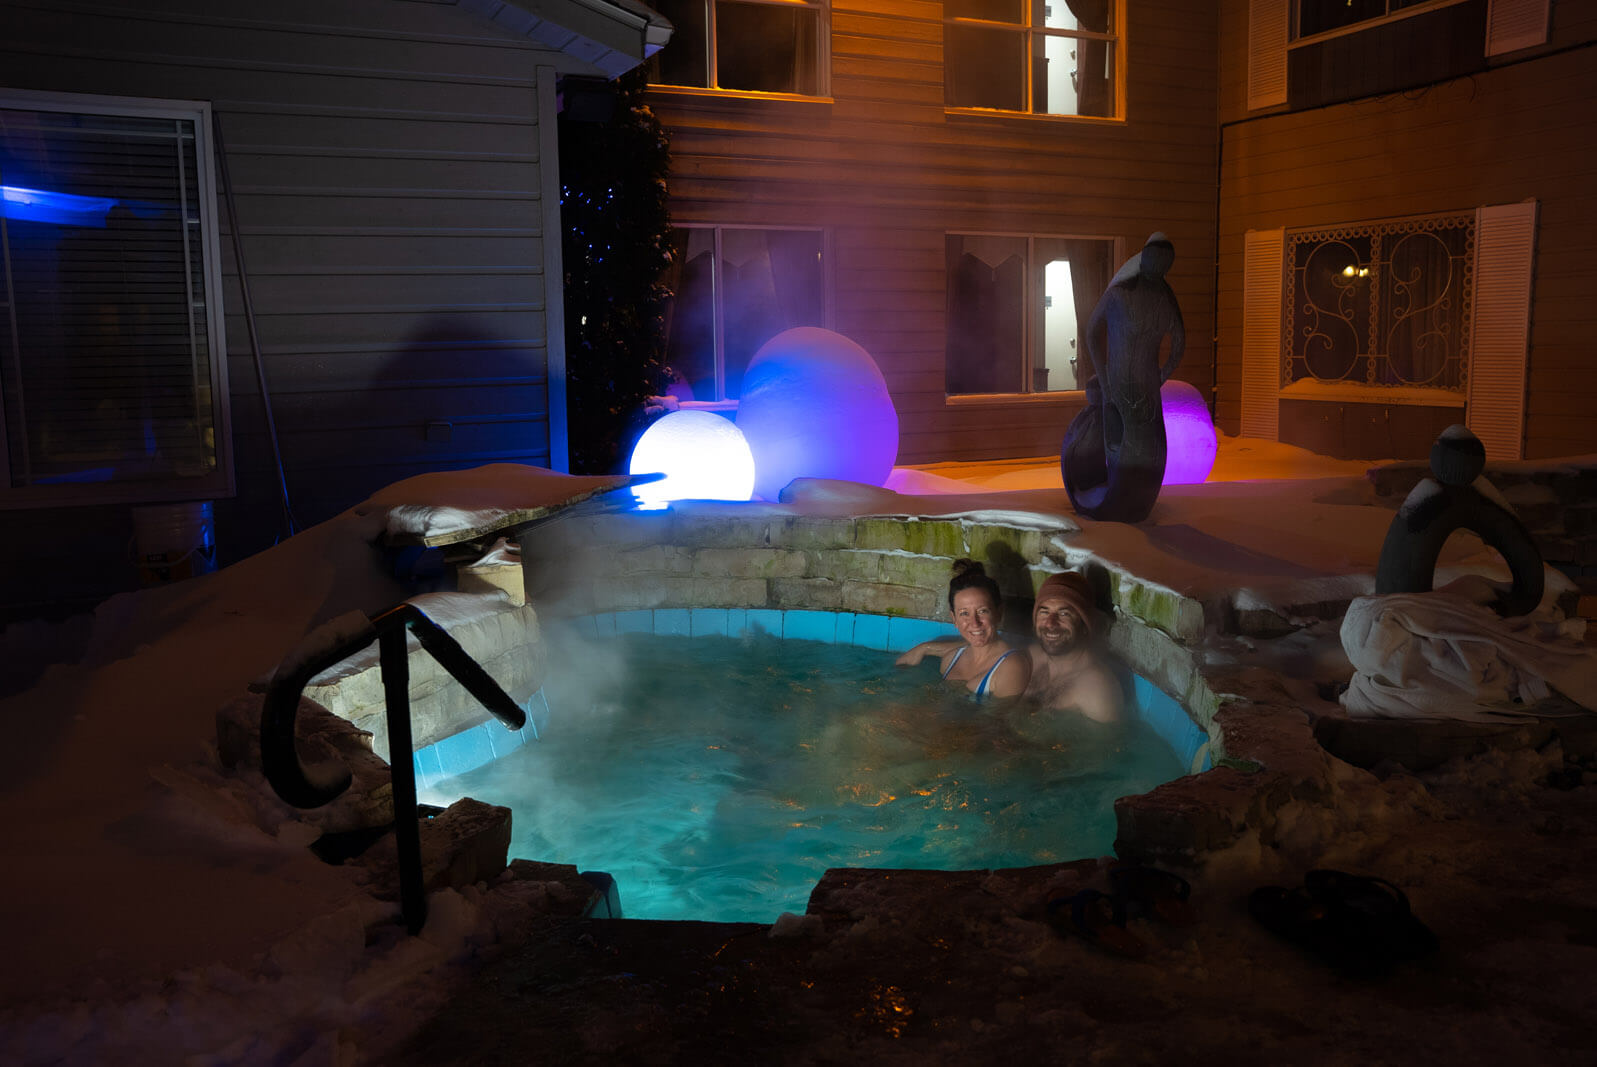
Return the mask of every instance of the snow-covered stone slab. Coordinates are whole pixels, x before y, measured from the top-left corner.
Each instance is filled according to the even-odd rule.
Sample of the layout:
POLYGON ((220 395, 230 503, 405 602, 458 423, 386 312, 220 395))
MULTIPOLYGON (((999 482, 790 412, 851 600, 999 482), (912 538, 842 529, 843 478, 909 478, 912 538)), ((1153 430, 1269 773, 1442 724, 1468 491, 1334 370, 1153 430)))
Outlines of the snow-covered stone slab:
POLYGON ((409 478, 386 487, 352 510, 357 516, 386 513, 385 542, 398 546, 440 547, 475 540, 555 513, 568 506, 634 483, 631 476, 573 476, 527 465, 497 463, 466 471, 434 472, 409 478))

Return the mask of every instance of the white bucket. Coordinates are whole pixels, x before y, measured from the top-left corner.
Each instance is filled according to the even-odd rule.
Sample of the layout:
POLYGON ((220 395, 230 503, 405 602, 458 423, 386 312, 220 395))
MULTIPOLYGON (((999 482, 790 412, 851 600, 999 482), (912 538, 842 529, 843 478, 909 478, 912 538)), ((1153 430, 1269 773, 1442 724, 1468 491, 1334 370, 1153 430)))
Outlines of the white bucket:
POLYGON ((142 581, 147 585, 161 584, 215 571, 216 561, 212 508, 210 500, 167 504, 138 506, 132 508, 134 527, 134 550, 142 581))

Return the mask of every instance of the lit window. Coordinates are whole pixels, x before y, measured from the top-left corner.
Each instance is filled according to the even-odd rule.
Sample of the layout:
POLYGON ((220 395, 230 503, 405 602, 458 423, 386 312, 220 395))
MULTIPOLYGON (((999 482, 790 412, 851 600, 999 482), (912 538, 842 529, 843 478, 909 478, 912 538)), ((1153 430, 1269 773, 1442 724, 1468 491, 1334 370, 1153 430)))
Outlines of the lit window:
POLYGON ((1296 0, 1295 37, 1306 37, 1397 14, 1405 9, 1433 2, 1433 0, 1296 0))
POLYGON ((1474 212, 1286 232, 1286 264, 1289 289, 1283 350, 1283 385, 1306 381, 1388 387, 1425 387, 1462 393, 1466 385, 1476 219, 1474 212))
POLYGON ((812 230, 699 227, 675 229, 671 236, 672 260, 665 283, 674 294, 666 309, 667 361, 687 399, 703 401, 733 399, 740 395, 743 374, 751 358, 768 339, 794 326, 826 326, 822 231, 812 230))
POLYGON ((1117 4, 1109 0, 946 0, 944 36, 945 100, 949 107, 980 108, 1041 114, 1113 117, 1118 114, 1115 68, 1118 45, 1113 17, 1117 4))
POLYGON ((817 0, 660 0, 651 3, 676 26, 670 43, 649 60, 648 81, 653 84, 805 95, 824 95, 827 34, 827 5, 817 0))
POLYGON ((1050 392, 1083 388, 1093 369, 1084 341, 1092 312, 1115 270, 1113 239, 966 235, 949 234, 947 240, 946 390, 950 394, 1050 392))
POLYGON ((203 105, 11 93, 0 97, 0 394, 4 404, 0 456, 7 477, 0 493, 9 503, 45 505, 212 495, 228 490, 224 373, 208 114, 203 105))

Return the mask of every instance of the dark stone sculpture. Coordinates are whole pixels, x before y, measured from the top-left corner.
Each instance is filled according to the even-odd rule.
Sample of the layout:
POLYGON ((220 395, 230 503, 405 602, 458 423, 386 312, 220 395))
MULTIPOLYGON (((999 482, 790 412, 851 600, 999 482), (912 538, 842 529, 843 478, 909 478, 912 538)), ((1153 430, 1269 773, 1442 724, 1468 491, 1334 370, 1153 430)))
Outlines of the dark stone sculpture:
POLYGON ((1149 515, 1162 485, 1167 449, 1160 389, 1179 364, 1184 348, 1184 326, 1177 299, 1164 277, 1173 260, 1173 246, 1163 233, 1156 233, 1117 272, 1092 314, 1085 339, 1095 376, 1087 385, 1088 406, 1074 418, 1061 447, 1061 473, 1072 504, 1078 513, 1109 521, 1139 522, 1149 515), (1169 356, 1161 366, 1160 349, 1166 337, 1170 339, 1169 356))
POLYGON ((1454 424, 1443 431, 1431 448, 1430 465, 1434 477, 1422 479, 1408 495, 1388 530, 1377 566, 1376 594, 1423 592, 1432 590, 1435 568, 1442 546, 1456 529, 1470 530, 1503 556, 1512 573, 1512 588, 1492 606, 1502 617, 1526 614, 1537 608, 1544 590, 1543 561, 1531 535, 1508 508, 1476 486, 1485 465, 1485 447, 1466 426, 1454 424))

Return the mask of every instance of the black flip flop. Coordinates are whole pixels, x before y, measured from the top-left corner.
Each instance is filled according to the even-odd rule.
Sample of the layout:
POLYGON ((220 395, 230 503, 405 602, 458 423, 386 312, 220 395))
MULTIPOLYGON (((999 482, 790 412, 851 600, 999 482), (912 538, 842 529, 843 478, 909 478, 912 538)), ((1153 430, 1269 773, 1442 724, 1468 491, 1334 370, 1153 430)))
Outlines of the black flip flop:
POLYGON ((1329 908, 1342 909, 1357 918, 1396 960, 1413 960, 1435 952, 1439 946, 1436 935, 1413 914, 1406 894, 1392 882, 1376 877, 1355 875, 1331 869, 1316 869, 1305 873, 1304 888, 1329 908))
POLYGON ((1315 954, 1348 977, 1375 977, 1389 973, 1398 961, 1414 959, 1436 949, 1436 937, 1410 913, 1406 896, 1388 881, 1327 870, 1310 871, 1303 888, 1260 887, 1248 899, 1249 912, 1263 927, 1315 954))
POLYGON ((1146 953, 1146 944, 1126 928, 1125 898, 1105 894, 1095 889, 1085 889, 1070 897, 1060 897, 1050 901, 1047 906, 1049 917, 1056 930, 1074 934, 1109 951, 1131 958, 1142 958, 1146 953))
POLYGON ((1191 925, 1196 919, 1189 904, 1190 884, 1179 875, 1157 868, 1138 865, 1129 865, 1113 868, 1109 876, 1114 895, 1126 901, 1128 913, 1134 916, 1148 916, 1175 925, 1191 925))

